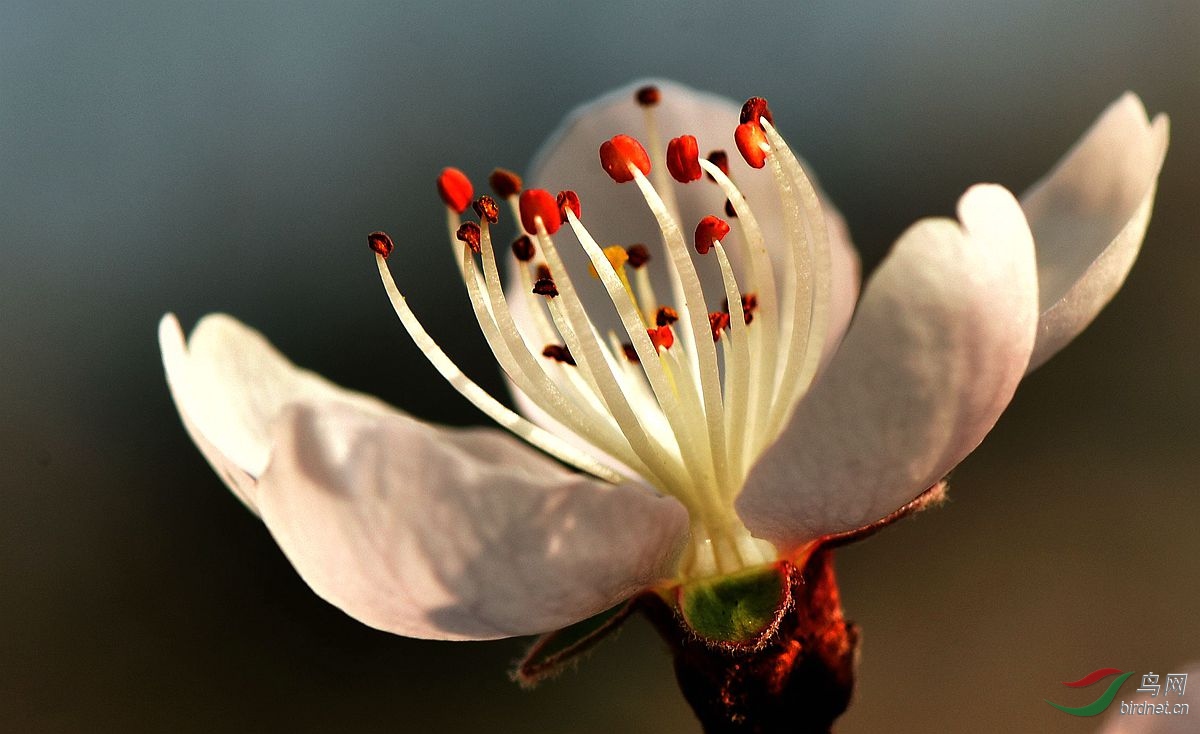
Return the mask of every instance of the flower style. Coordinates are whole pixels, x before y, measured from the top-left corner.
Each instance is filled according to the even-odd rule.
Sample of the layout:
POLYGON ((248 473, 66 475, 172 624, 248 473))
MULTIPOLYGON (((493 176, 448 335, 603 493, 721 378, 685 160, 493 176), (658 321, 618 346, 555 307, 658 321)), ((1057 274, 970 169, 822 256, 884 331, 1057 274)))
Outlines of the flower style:
POLYGON ((720 576, 799 556, 823 538, 859 530, 890 515, 938 483, 991 429, 1024 375, 1069 343, 1113 296, 1133 263, 1146 230, 1169 134, 1165 116, 1150 121, 1133 93, 1115 101, 1050 174, 1019 199, 997 185, 974 185, 958 200, 958 220, 931 217, 909 227, 859 295, 858 260, 842 219, 780 136, 765 101, 755 98, 741 108, 723 99, 664 82, 621 89, 573 113, 534 163, 528 188, 515 175, 498 169, 491 185, 516 224, 507 284, 502 280, 494 236, 501 208, 454 168, 444 172, 437 187, 447 205, 449 240, 483 333, 511 383, 518 415, 468 379, 435 344, 401 294, 388 266, 394 243, 380 232, 369 239, 391 304, 416 343, 453 386, 506 430, 433 426, 292 365, 259 334, 226 315, 207 315, 186 341, 174 315, 161 320, 160 340, 169 386, 188 432, 226 483, 262 519, 305 581, 321 596, 368 625, 407 636, 442 639, 486 639, 552 631, 598 613, 644 590, 720 576))

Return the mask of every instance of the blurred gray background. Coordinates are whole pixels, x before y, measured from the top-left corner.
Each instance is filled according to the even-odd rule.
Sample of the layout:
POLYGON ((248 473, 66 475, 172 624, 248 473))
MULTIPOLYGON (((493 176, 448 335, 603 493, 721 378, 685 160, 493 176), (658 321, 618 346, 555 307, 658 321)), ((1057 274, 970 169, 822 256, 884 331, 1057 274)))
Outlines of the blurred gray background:
POLYGON ((1173 119, 1173 138, 1144 252, 1122 293, 1087 333, 1029 380, 984 446, 952 475, 952 501, 838 556, 846 610, 865 629, 858 695, 841 731, 1091 731, 1097 723, 1056 713, 1042 698, 1079 705, 1092 699, 1058 684, 1100 667, 1168 672, 1200 654, 1200 450, 1200 263, 1196 203, 1200 195, 1200 4, 1195 2, 631 3, 418 4, 407 2, 58 3, 6 1, 0 7, 0 585, 0 730, 15 732, 697 732, 660 643, 640 621, 564 678, 524 693, 504 677, 526 641, 460 644, 404 640, 365 628, 316 598, 295 575, 259 522, 228 494, 187 439, 166 393, 154 334, 159 315, 173 309, 189 327, 202 313, 225 309, 264 331, 294 360, 429 419, 460 424, 483 421, 423 361, 392 316, 363 241, 367 231, 387 228, 408 244, 406 288, 448 350, 489 388, 503 389, 481 337, 459 326, 470 314, 443 243, 443 215, 432 184, 441 165, 456 164, 479 178, 497 164, 521 169, 560 118, 576 104, 640 76, 661 75, 738 98, 760 93, 844 213, 869 267, 916 217, 948 213, 966 185, 992 179, 1020 191, 1048 169, 1105 106, 1127 88, 1173 119))

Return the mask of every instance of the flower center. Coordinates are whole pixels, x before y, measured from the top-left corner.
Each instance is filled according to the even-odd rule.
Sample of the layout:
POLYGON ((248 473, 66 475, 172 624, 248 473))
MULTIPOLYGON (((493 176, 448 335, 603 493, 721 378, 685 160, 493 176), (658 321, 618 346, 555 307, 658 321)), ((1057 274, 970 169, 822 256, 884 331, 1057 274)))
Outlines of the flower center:
POLYGON ((752 98, 743 109, 741 123, 731 134, 743 158, 754 168, 769 167, 782 208, 784 241, 775 260, 769 255, 758 219, 730 175, 723 150, 700 159, 695 138, 684 134, 663 146, 653 111, 661 95, 648 87, 636 95, 645 113, 646 149, 630 135, 619 135, 599 145, 600 164, 615 182, 633 182, 656 222, 672 286, 671 301, 660 301, 651 284, 652 250, 643 244, 601 248, 581 220, 586 206, 575 193, 525 189, 516 174, 499 169, 489 178, 495 194, 508 204, 519 233, 511 248, 521 292, 505 295, 490 227, 500 219, 496 202, 486 195, 477 199, 464 173, 448 167, 439 178, 438 190, 446 206, 450 241, 477 320, 499 364, 518 389, 538 407, 596 450, 590 451, 514 413, 465 376, 428 335, 400 293, 385 262, 392 246, 379 246, 381 232, 371 236, 380 274, 398 317, 430 361, 465 397, 505 428, 564 462, 607 481, 621 482, 632 472, 688 508, 693 540, 678 569, 684 579, 724 573, 776 559, 776 549, 748 533, 732 506, 757 458, 775 440, 818 370, 827 327, 830 292, 830 253, 824 218, 815 188, 774 127, 764 99, 752 98), (702 171, 726 197, 726 217, 707 215, 696 225, 693 243, 697 254, 716 257, 723 293, 707 297, 684 235, 671 177, 683 184, 700 181, 702 171), (620 319, 622 331, 602 334, 587 309, 560 255, 554 235, 566 224, 590 260, 589 275, 599 279, 620 319), (473 205, 479 221, 462 222, 462 214, 473 205), (726 247, 741 248, 736 272, 726 247), (518 329, 514 308, 528 316, 518 329))

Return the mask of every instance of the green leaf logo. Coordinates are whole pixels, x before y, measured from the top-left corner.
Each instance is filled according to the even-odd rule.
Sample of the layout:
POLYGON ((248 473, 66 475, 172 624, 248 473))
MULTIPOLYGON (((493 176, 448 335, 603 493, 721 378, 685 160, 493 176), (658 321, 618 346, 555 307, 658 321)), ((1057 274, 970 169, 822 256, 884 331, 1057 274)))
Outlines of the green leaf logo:
POLYGON ((1114 668, 1103 668, 1093 672, 1076 681, 1063 683, 1063 685, 1074 688, 1089 686, 1110 675, 1121 673, 1096 700, 1089 704, 1079 707, 1069 707, 1044 699, 1046 703, 1072 716, 1085 717, 1094 716, 1104 711, 1112 702, 1121 686, 1134 672, 1123 672, 1114 668))

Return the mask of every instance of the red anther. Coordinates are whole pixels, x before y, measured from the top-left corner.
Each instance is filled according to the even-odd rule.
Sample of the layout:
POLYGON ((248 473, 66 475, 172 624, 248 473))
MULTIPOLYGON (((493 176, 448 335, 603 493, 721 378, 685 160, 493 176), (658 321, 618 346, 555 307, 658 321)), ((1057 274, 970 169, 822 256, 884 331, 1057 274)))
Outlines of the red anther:
POLYGON ((735 141, 740 153, 751 167, 758 169, 764 166, 766 158, 766 152, 762 146, 768 142, 764 130, 757 122, 747 122, 738 126, 735 131, 735 141))
POLYGON ((439 195, 445 204, 461 215, 471 203, 473 195, 473 187, 466 175, 458 168, 448 167, 443 169, 437 180, 437 187, 439 195))
POLYGON ((640 363, 640 358, 634 346, 629 343, 622 343, 622 350, 626 359, 635 364, 640 363))
POLYGON ((660 102, 661 97, 661 93, 657 86, 649 85, 638 89, 635 94, 635 98, 638 104, 644 107, 648 107, 656 105, 660 102))
POLYGON ((667 167, 672 177, 681 183, 686 183, 699 179, 702 173, 698 160, 698 146, 695 137, 690 135, 684 135, 672 139, 668 145, 666 156, 667 167))
POLYGON ((769 109, 767 101, 761 97, 751 97, 744 104, 741 110, 740 119, 741 123, 753 122, 754 123, 759 123, 760 119, 765 118, 769 124, 774 125, 774 121, 773 116, 769 109))
POLYGON ((550 344, 543 347, 542 356, 553 359, 558 362, 574 366, 576 362, 566 345, 550 344))
POLYGON ((368 235, 368 242, 370 249, 386 259, 394 249, 394 243, 388 234, 381 231, 377 231, 368 235))
POLYGON ((634 178, 629 169, 631 164, 638 169, 645 175, 649 174, 651 167, 649 156, 641 144, 635 139, 627 135, 617 135, 603 143, 599 150, 599 154, 602 166, 611 178, 618 183, 628 182, 634 178))
POLYGON ((553 278, 538 278, 533 287, 532 292, 537 295, 547 296, 552 298, 558 296, 558 290, 553 278))
POLYGON ((507 199, 512 196, 521 192, 523 183, 521 177, 516 173, 506 169, 495 168, 489 176, 488 181, 490 186, 496 195, 503 199, 507 199))
MULTIPOLYGON (((707 157, 707 160, 728 176, 730 171, 729 164, 729 160, 726 151, 718 149, 711 151, 707 157)), ((711 175, 707 174, 708 179, 715 182, 715 180, 711 175)))
POLYGON ((578 195, 572 189, 558 192, 556 199, 560 214, 563 220, 567 219, 566 213, 568 209, 573 212, 577 218, 581 218, 581 204, 578 195))
POLYGON ((708 316, 714 342, 720 341, 721 332, 729 326, 730 320, 730 315, 725 312, 711 312, 708 316))
POLYGON ((658 327, 670 325, 678 321, 679 317, 677 312, 673 308, 666 306, 662 306, 657 311, 655 317, 655 322, 658 327))
POLYGON ((628 257, 628 264, 635 269, 639 269, 650 260, 650 255, 648 250, 644 244, 638 243, 629 246, 626 250, 628 257))
POLYGON ((703 255, 708 253, 716 241, 723 240, 730 230, 729 226, 724 220, 712 215, 703 218, 697 226, 695 233, 695 247, 698 253, 703 255))
POLYGON ((461 241, 467 244, 473 252, 477 254, 481 253, 481 231, 479 225, 473 222, 466 222, 461 225, 456 232, 456 238, 461 241))
POLYGON ((730 199, 726 199, 724 207, 724 210, 728 218, 737 218, 737 213, 730 199))
MULTIPOLYGON (((745 324, 748 325, 753 321, 753 315, 759 306, 756 293, 747 293, 742 295, 740 300, 745 324)), ((727 298, 722 303, 722 311, 726 313, 730 313, 730 311, 727 298)))
POLYGON ((537 233, 536 219, 540 218, 547 234, 554 234, 560 227, 562 222, 556 198, 544 189, 525 189, 519 196, 519 209, 522 224, 526 232, 537 233))
POLYGON ((647 333, 656 351, 662 348, 670 349, 674 342, 674 335, 672 329, 668 324, 654 329, 648 329, 647 333))
POLYGON ((544 263, 539 263, 536 267, 535 280, 548 280, 552 279, 551 271, 548 265, 544 263))
POLYGON ((487 195, 481 195, 472 205, 475 212, 481 219, 487 219, 488 222, 494 224, 498 222, 499 210, 497 203, 493 198, 487 195))
POLYGON ((521 235, 513 241, 511 247, 514 255, 520 262, 528 262, 534 256, 536 249, 531 238, 527 235, 521 235))

